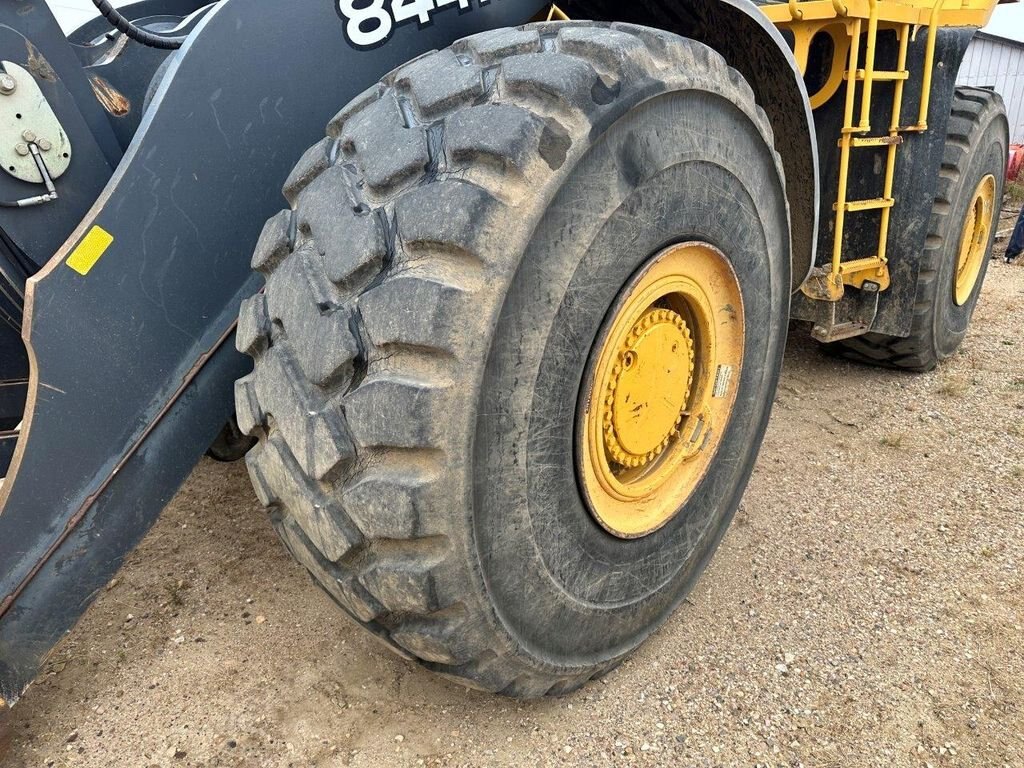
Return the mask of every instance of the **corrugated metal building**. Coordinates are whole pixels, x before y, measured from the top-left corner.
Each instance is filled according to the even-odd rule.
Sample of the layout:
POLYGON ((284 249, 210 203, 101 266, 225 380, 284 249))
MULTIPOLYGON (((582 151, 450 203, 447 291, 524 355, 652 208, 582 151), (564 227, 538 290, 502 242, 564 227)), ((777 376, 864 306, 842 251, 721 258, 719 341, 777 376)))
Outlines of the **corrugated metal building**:
POLYGON ((985 31, 979 31, 971 42, 958 77, 958 83, 994 90, 1002 96, 1005 102, 1009 119, 1011 142, 1024 144, 1024 41, 1002 36, 993 32, 994 25, 990 25, 985 31))

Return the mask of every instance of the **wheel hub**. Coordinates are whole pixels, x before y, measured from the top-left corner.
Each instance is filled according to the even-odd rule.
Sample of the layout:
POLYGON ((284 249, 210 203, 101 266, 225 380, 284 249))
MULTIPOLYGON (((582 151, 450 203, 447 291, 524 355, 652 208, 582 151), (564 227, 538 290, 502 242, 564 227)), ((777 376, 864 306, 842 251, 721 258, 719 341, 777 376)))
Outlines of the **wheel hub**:
POLYGON ((708 471, 729 422, 739 386, 745 336, 743 300, 738 280, 729 260, 714 247, 703 243, 687 243, 667 248, 652 259, 622 291, 591 354, 580 406, 577 446, 577 466, 581 489, 593 518, 610 533, 621 538, 640 538, 659 530, 679 513, 708 471))
POLYGON ((685 320, 677 313, 668 309, 651 309, 638 321, 621 347, 617 362, 607 382, 603 416, 606 449, 613 460, 624 467, 634 469, 649 465, 662 455, 678 432, 691 391, 695 361, 692 337, 685 320))
POLYGON ((957 306, 965 306, 973 294, 982 270, 990 238, 995 208, 996 179, 990 174, 982 179, 976 190, 964 221, 953 288, 954 300, 957 306))

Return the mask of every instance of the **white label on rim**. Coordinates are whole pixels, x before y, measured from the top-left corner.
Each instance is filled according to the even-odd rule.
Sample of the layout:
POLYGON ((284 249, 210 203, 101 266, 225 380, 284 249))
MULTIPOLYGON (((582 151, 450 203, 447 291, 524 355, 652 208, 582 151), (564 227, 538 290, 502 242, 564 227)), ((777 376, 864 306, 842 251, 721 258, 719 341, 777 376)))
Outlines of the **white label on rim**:
POLYGON ((718 367, 713 390, 713 397, 717 399, 723 398, 728 395, 733 374, 733 366, 721 365, 718 367))

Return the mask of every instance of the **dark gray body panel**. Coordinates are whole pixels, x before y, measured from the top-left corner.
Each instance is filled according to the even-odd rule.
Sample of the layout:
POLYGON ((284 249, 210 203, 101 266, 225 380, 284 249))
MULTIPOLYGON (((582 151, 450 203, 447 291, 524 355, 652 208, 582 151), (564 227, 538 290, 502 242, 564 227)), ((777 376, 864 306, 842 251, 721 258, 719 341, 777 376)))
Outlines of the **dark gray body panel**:
POLYGON ((274 0, 225 0, 205 20, 178 54, 117 171, 76 232, 28 287, 25 334, 33 361, 29 411, 15 460, 0 498, 0 697, 12 703, 34 676, 41 655, 68 629, 164 506, 231 413, 231 382, 247 369, 229 339, 241 299, 260 289, 248 263, 263 222, 281 207, 280 186, 303 151, 322 137, 325 124, 343 104, 391 69, 421 53, 477 31, 527 22, 542 4, 539 0, 493 3, 465 14, 443 13, 426 29, 402 25, 387 46, 361 53, 346 44, 342 22, 330 0, 283 3, 274 0), (95 224, 114 235, 114 242, 86 278, 63 263, 81 237, 95 224), (199 372, 213 358, 216 369, 199 372))

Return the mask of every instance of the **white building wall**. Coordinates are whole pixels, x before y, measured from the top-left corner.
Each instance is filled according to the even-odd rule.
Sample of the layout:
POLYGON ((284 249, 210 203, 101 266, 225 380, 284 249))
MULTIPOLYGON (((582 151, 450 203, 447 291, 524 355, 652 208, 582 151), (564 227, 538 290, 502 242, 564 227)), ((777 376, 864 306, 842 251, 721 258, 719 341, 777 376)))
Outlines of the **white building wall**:
POLYGON ((972 40, 958 76, 958 84, 989 88, 993 89, 1003 97, 1007 109, 1010 127, 1011 142, 1024 144, 1024 44, 983 37, 979 35, 972 40))

